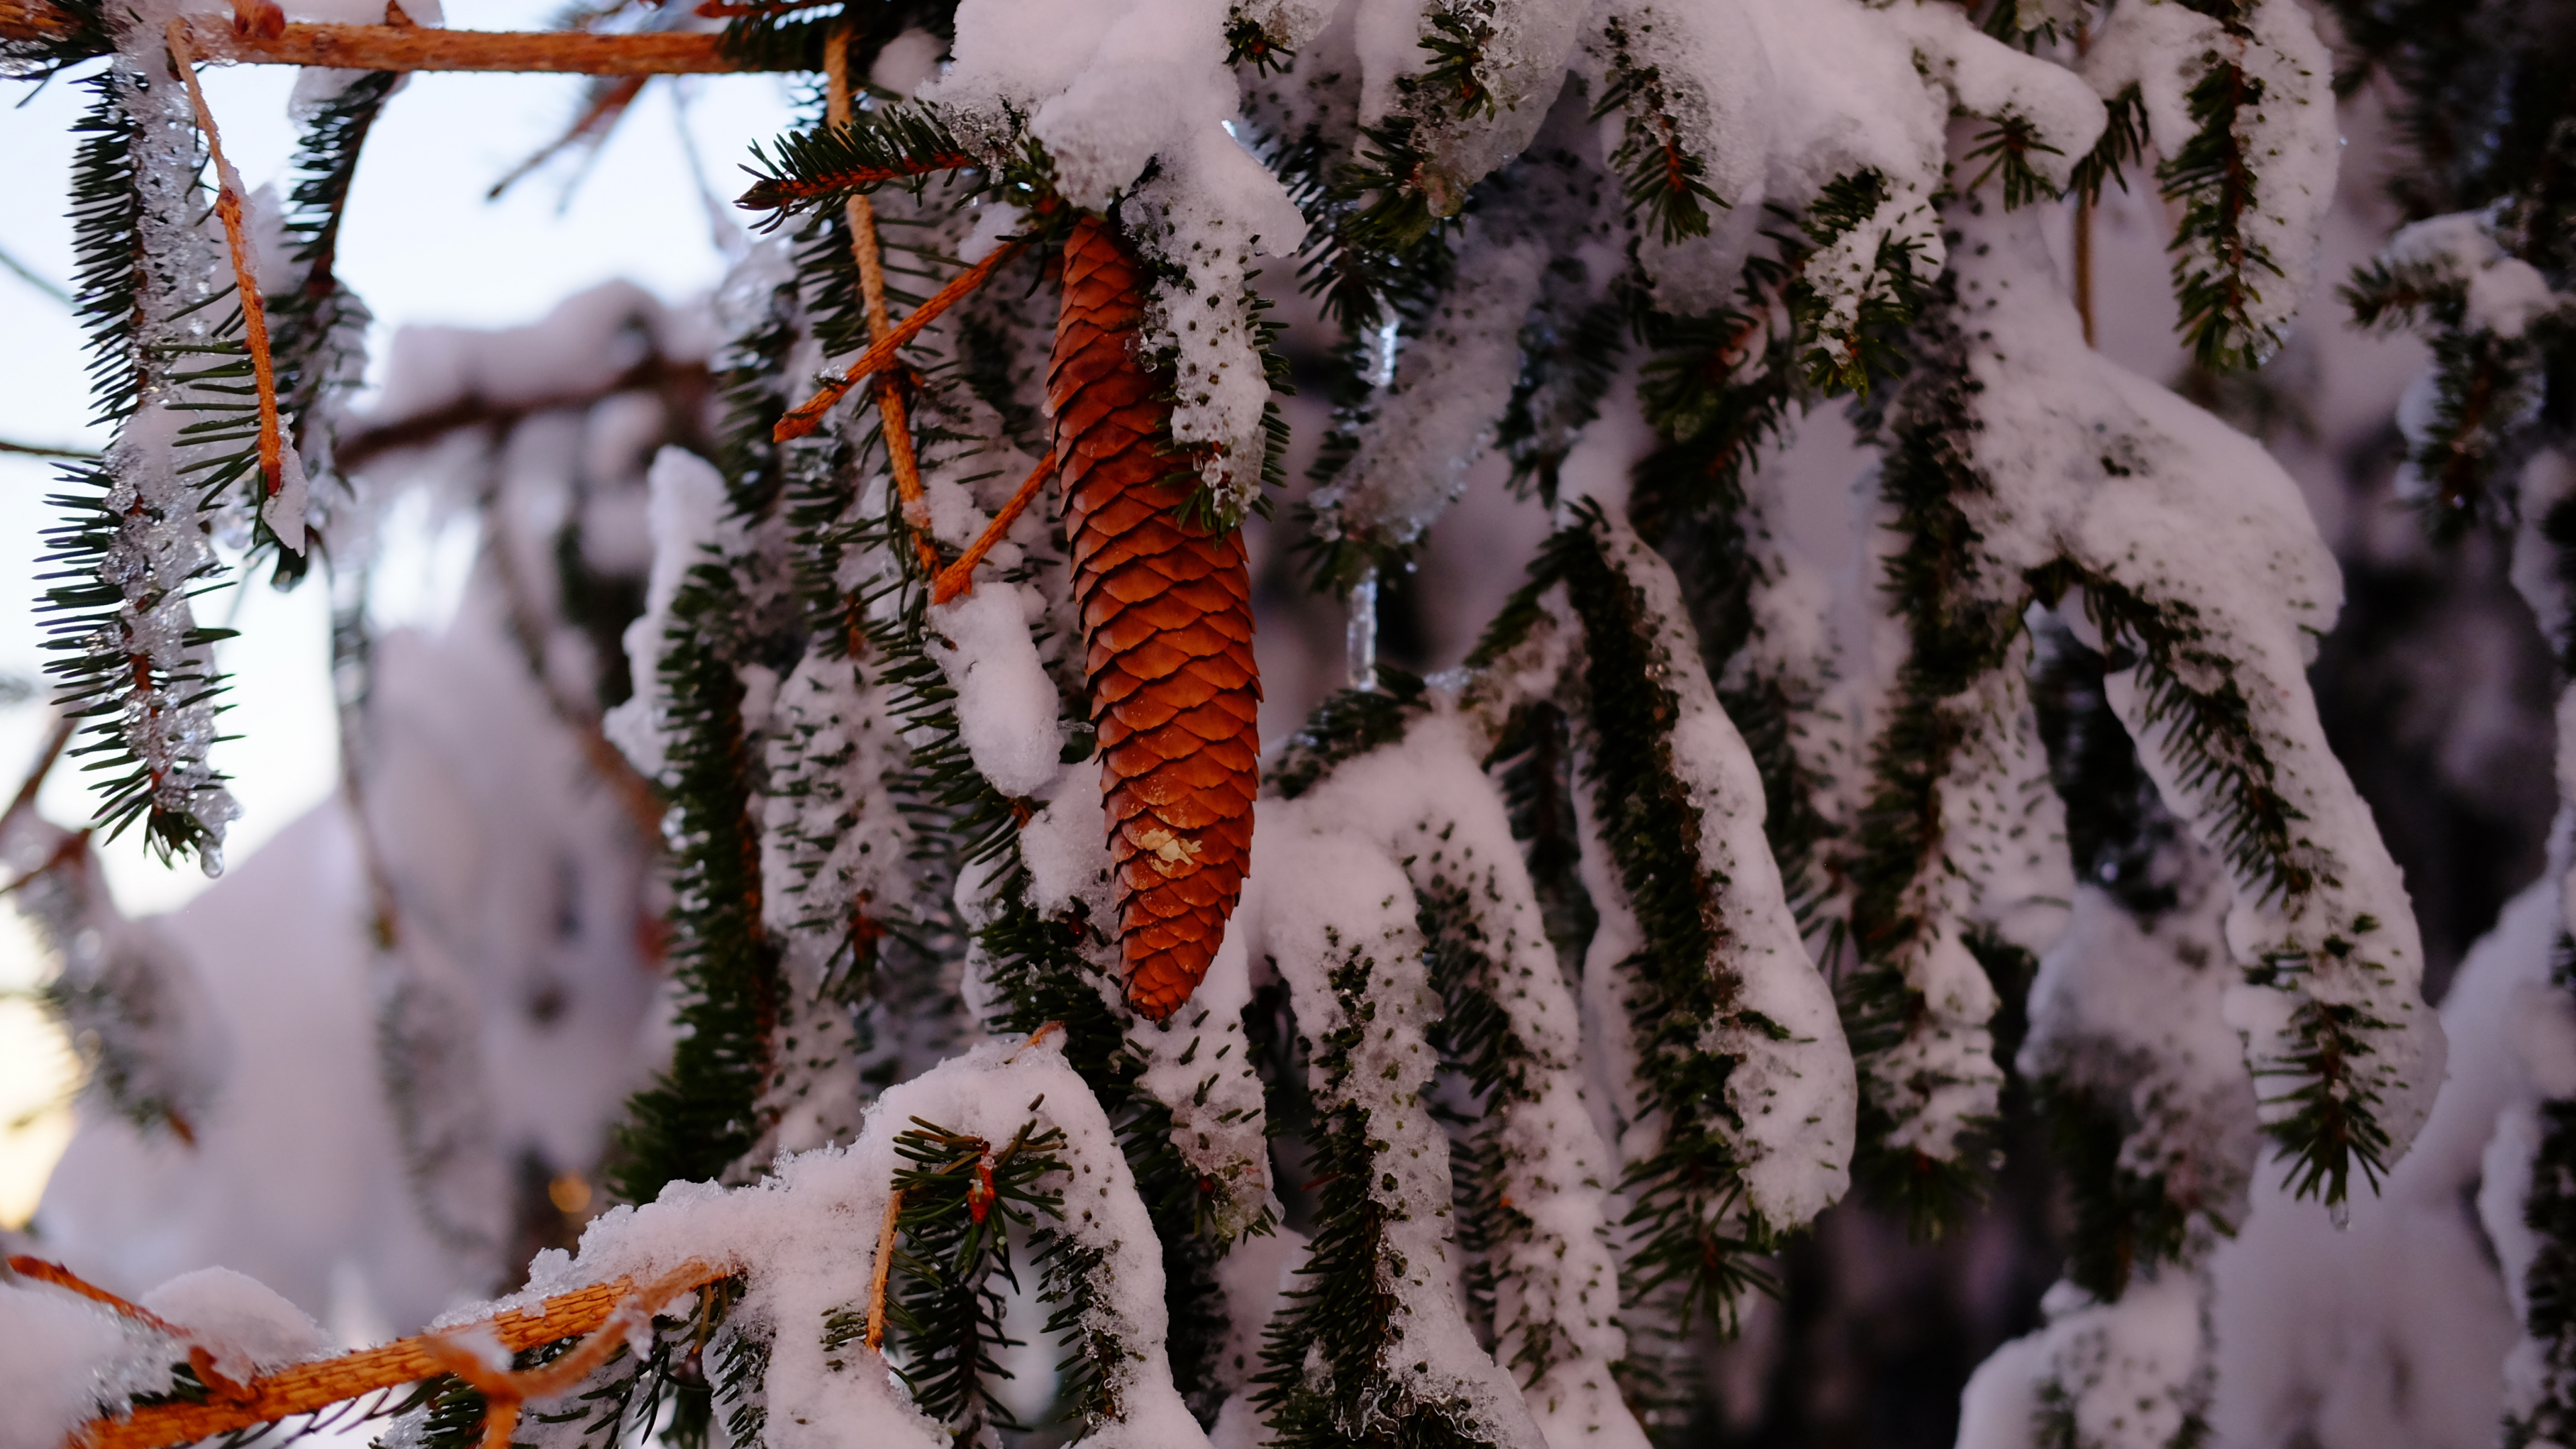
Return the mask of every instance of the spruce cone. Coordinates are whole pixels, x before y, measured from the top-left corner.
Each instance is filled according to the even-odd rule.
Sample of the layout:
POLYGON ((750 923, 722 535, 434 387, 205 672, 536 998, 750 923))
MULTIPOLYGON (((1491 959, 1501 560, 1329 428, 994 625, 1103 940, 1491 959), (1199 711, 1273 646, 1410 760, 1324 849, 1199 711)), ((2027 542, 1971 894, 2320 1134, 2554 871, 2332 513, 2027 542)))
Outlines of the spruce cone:
POLYGON ((1146 280, 1142 264, 1109 222, 1087 215, 1077 223, 1064 250, 1062 305, 1047 381, 1055 457, 1064 494, 1074 590, 1085 631, 1087 677, 1103 760, 1103 786, 1129 1001, 1142 1015, 1161 1021, 1184 1004, 1209 967, 1246 876, 1258 777, 1257 680, 1247 558, 1239 529, 1218 535, 1180 521, 1196 475, 1172 450, 1166 385, 1138 356, 1146 280))

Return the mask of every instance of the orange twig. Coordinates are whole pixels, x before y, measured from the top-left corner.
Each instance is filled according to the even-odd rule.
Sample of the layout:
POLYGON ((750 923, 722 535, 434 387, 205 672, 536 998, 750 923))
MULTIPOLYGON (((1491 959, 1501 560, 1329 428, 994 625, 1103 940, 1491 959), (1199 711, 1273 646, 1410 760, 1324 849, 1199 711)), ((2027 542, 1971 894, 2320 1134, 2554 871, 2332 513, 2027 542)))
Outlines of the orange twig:
POLYGON ((972 591, 974 570, 991 548, 1004 536, 1039 493, 1055 469, 1052 456, 1042 460, 995 515, 985 530, 963 554, 936 575, 932 597, 934 604, 943 604, 972 591))
MULTIPOLYGON (((936 576, 940 566, 936 545, 921 523, 924 493, 909 428, 908 407, 897 380, 890 377, 879 380, 877 395, 888 461, 924 576, 936 576)), ((893 328, 885 295, 881 252, 872 204, 865 196, 853 193, 844 203, 871 343, 882 341, 893 328)), ((850 26, 836 28, 825 47, 827 122, 837 127, 848 127, 853 117, 849 64, 850 26)))
POLYGON ((996 247, 987 257, 958 275, 863 352, 838 378, 829 381, 816 395, 784 415, 774 429, 773 440, 783 442, 808 435, 818 427, 822 416, 857 384, 892 366, 897 352, 948 309, 975 290, 1025 243, 1015 238, 996 247))
MULTIPOLYGON (((227 1402, 161 1404, 136 1407, 128 1417, 95 1419, 74 1434, 65 1449, 166 1449, 230 1431, 318 1411, 340 1402, 454 1371, 439 1356, 456 1348, 444 1335, 420 1335, 372 1349, 289 1368, 254 1380, 227 1402)), ((539 1308, 502 1314, 484 1323, 504 1349, 512 1353, 595 1332, 636 1294, 632 1280, 620 1279, 549 1298, 539 1308)), ((647 1290, 667 1295, 730 1275, 730 1268, 693 1263, 647 1290)))
POLYGON ((889 1275, 903 1197, 903 1189, 895 1188, 890 1193, 882 1224, 873 1266, 865 1339, 866 1346, 873 1351, 881 1350, 886 1322, 886 1301, 889 1275))
POLYGON ((509 1449, 522 1404, 529 1400, 555 1397, 575 1389, 599 1366, 613 1355, 631 1329, 650 1320, 671 1298, 710 1281, 705 1265, 692 1262, 623 1301, 571 1351, 546 1364, 523 1371, 496 1369, 452 1335, 428 1337, 424 1349, 444 1367, 487 1397, 484 1449, 509 1449))
POLYGON ((976 167, 985 164, 981 159, 962 153, 937 153, 922 160, 892 167, 861 167, 822 173, 809 178, 768 177, 747 188, 735 204, 746 210, 775 210, 806 199, 848 189, 871 189, 890 181, 976 167))
POLYGON ((198 128, 204 135, 220 181, 216 208, 227 238, 255 381, 259 421, 258 454, 265 499, 275 500, 283 488, 283 447, 276 386, 263 298, 252 264, 244 223, 241 181, 223 151, 220 136, 195 70, 189 22, 174 18, 168 27, 167 40, 172 67, 186 84, 198 128))
MULTIPOLYGON (((288 24, 276 35, 235 35, 231 20, 201 17, 188 22, 194 53, 209 63, 279 64, 364 70, 565 73, 620 76, 735 72, 769 68, 744 63, 722 52, 719 34, 667 32, 620 34, 467 31, 401 25, 288 24)), ((24 6, 12 17, 0 0, 0 34, 45 32, 53 24, 51 7, 24 6)))
POLYGON ((90 1283, 61 1265, 27 1255, 12 1255, 6 1259, 9 1268, 18 1274, 68 1291, 163 1332, 181 1337, 180 1330, 149 1311, 107 1290, 90 1283))

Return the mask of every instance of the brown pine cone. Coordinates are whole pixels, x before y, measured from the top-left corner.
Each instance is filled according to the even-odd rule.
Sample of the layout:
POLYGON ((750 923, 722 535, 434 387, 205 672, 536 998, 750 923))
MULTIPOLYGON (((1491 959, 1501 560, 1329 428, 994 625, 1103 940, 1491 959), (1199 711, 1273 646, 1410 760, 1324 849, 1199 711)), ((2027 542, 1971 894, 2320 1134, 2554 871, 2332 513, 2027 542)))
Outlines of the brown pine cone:
POLYGON ((1054 453, 1065 499, 1075 597, 1082 610, 1088 682, 1103 761, 1103 786, 1129 1001, 1143 1016, 1160 1021, 1182 1006, 1207 971, 1246 877, 1258 778, 1257 683, 1247 558, 1239 529, 1217 535, 1180 521, 1196 473, 1170 451, 1171 407, 1156 397, 1168 385, 1138 356, 1147 277, 1139 259, 1107 221, 1087 215, 1076 224, 1064 250, 1062 303, 1048 379, 1054 453))

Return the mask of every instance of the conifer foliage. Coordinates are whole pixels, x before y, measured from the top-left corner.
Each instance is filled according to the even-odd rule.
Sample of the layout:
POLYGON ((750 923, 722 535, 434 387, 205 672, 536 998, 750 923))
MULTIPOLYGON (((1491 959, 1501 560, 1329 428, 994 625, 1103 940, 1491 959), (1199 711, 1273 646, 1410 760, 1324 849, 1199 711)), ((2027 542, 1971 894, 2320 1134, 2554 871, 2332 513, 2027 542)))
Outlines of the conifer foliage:
MULTIPOLYGON (((604 1165, 623 1205, 534 1267, 500 1350, 437 1334, 399 1355, 234 1373, 206 1330, 110 1303, 118 1347, 62 1430, 157 1446, 360 1401, 405 1444, 614 1445, 657 1425, 687 1444, 946 1444, 1050 1427, 1084 1444, 1634 1446, 1693 1422, 1692 1349, 1775 1286, 1771 1256, 1855 1186, 1938 1232, 1983 1190, 2006 1070, 2027 1078, 2058 1131, 2079 1225, 2067 1307, 1980 1384, 2045 1406, 2020 1442, 2183 1444, 2206 1428, 2205 1270, 2259 1180, 2338 1207, 2384 1175, 2423 1121, 2443 1062, 2404 886, 2320 725, 2304 671, 2341 586, 2288 477, 2253 441, 2090 349, 2042 230, 2055 202, 2151 176, 2174 205, 2173 286, 2188 346, 2213 371, 2259 365, 2306 290, 2336 144, 2325 50, 2296 2, 1377 1, 829 0, 704 8, 708 62, 818 76, 803 127, 754 151, 743 206, 766 230, 723 285, 709 409, 651 464, 649 573, 616 589, 566 564, 551 604, 626 684, 555 712, 659 829, 676 1038, 604 1165), (1461 667, 1426 680, 1373 663, 1263 760, 1246 521, 1268 513, 1285 446, 1270 304, 1295 289, 1336 337, 1306 511, 1316 584, 1350 601, 1354 639, 1487 453, 1549 517, 1548 541, 1461 667), (1861 619, 1841 645, 1759 462, 1805 411, 1847 406, 1875 450, 1861 619), (1059 1352, 1047 1424, 1012 1387, 1033 1331, 1059 1352), (908 96, 859 84, 894 46, 947 58, 908 96), (1998 1012, 2027 991, 2020 1060, 1996 1060, 1998 1012)), ((60 694, 107 773, 99 819, 217 868, 229 804, 212 752, 219 680, 190 600, 234 570, 357 575, 388 501, 334 443, 367 315, 332 270, 341 214, 392 71, 344 71, 310 111, 283 227, 298 276, 258 278, 209 216, 243 206, 182 75, 193 33, 255 50, 267 20, 65 8, 0 24, 11 65, 93 68, 74 206, 107 457, 67 473, 51 558, 60 694)), ((2560 128, 2353 285, 2366 315, 2436 328, 2440 395, 2412 455, 2440 511, 2487 509, 2556 372, 2560 128)), ((199 1083, 167 1063, 124 1073, 129 1112, 183 1129, 199 1083)), ((2565 1366, 2565 1244, 2533 1263, 2532 1330, 2565 1366)), ((97 905, 60 872, 24 898, 69 940, 97 905)), ((2555 1377, 2528 1410, 2538 1438, 2569 1414, 2555 1377)), ((2568 507, 2522 517, 2555 547, 2568 507)))

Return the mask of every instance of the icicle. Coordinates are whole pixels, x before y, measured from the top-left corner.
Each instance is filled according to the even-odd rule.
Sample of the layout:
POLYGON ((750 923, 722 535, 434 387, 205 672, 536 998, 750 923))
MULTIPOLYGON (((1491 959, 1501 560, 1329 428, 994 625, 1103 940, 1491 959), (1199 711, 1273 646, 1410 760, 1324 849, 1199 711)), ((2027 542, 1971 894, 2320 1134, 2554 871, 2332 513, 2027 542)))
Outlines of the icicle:
POLYGON ((1377 570, 1372 565, 1351 587, 1346 601, 1345 654, 1348 688, 1369 692, 1377 688, 1377 632, 1378 585, 1377 570))

